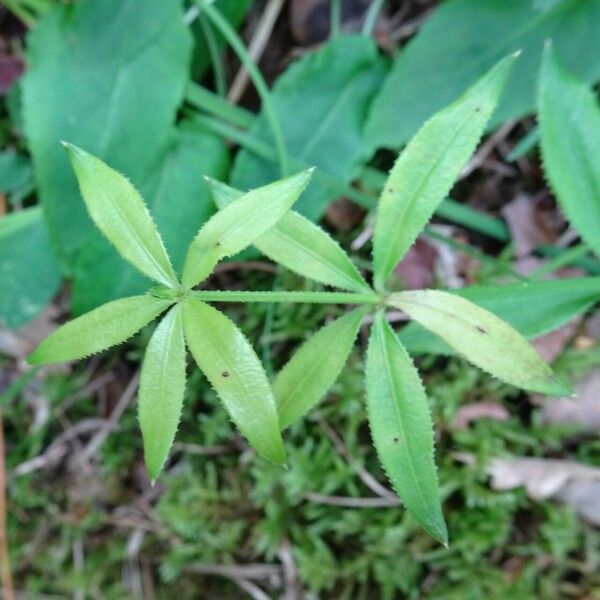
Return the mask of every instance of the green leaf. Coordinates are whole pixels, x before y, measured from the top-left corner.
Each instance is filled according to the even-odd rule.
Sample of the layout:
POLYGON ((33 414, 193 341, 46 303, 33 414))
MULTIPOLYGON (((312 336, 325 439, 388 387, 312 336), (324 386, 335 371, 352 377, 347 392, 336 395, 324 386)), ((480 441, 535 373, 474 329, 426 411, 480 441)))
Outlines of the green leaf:
POLYGON ((69 4, 55 3, 43 12, 28 36, 27 51, 28 70, 23 80, 23 107, 25 130, 32 155, 39 196, 43 204, 53 245, 63 269, 71 273, 77 255, 88 244, 94 228, 81 201, 74 175, 59 141, 66 140, 89 151, 128 176, 137 187, 154 171, 172 132, 177 110, 181 103, 188 79, 192 40, 184 19, 181 0, 103 0, 69 4))
POLYGON ((565 395, 570 394, 570 390, 556 375, 524 337, 504 321, 488 311, 459 296, 435 290, 391 293, 386 300, 386 305, 398 308, 440 337, 468 360, 499 379, 521 388, 546 394, 565 395))
POLYGON ((379 201, 373 244, 375 285, 381 289, 390 274, 422 230, 449 191, 464 165, 472 154, 497 103, 507 76, 514 61, 514 57, 507 57, 476 83, 460 98, 426 122, 400 155, 391 171, 379 201))
MULTIPOLYGON (((228 151, 223 141, 213 136, 190 129, 185 122, 178 127, 158 166, 141 185, 141 193, 146 200, 160 232, 175 270, 180 272, 189 244, 200 227, 214 212, 214 206, 203 174, 223 178, 228 172, 228 151)), ((73 314, 82 314, 106 302, 120 297, 142 293, 148 288, 148 280, 125 261, 118 253, 100 234, 93 237, 79 255, 75 265, 73 292, 71 304, 73 314)))
POLYGON ((0 301, 0 324, 13 328, 19 327, 35 317, 45 308, 59 289, 61 278, 50 245, 47 231, 40 206, 12 213, 0 218, 0 301))
POLYGON ((109 167, 99 159, 70 144, 64 143, 67 149, 80 186, 81 193, 90 215, 98 227, 123 257, 144 274, 158 282, 171 287, 177 286, 177 278, 168 257, 161 238, 142 198, 130 182, 122 175, 109 167))
POLYGON ((278 374, 273 385, 273 392, 276 398, 281 429, 287 428, 291 423, 311 409, 326 393, 336 380, 346 362, 351 351, 362 319, 370 308, 362 307, 354 310, 325 326, 305 342, 278 374))
POLYGON ((275 225, 294 203, 306 187, 312 175, 312 169, 300 173, 246 193, 213 216, 201 229, 190 245, 183 270, 183 285, 190 288, 199 283, 209 275, 220 260, 243 250, 269 229, 275 225))
POLYGON ((30 160, 23 155, 14 151, 5 151, 0 154, 0 193, 5 194, 13 206, 16 202, 20 202, 33 191, 34 187, 33 176, 30 160))
MULTIPOLYGON (((568 279, 486 286, 473 286, 448 291, 472 302, 493 313, 519 331, 524 337, 531 339, 545 334, 568 322, 575 316, 588 310, 600 298, 600 277, 588 277, 568 279)), ((415 322, 411 322, 399 332, 399 338, 411 353, 447 354, 454 352, 444 342, 415 322)))
POLYGON ((368 347, 366 373, 368 419, 375 447, 383 467, 396 491, 411 514, 424 529, 443 544, 447 545, 448 535, 440 503, 434 455, 433 427, 426 394, 418 374, 410 358, 382 314, 378 313, 373 324, 368 347))
MULTIPOLYGON (((278 78, 271 91, 274 107, 281 123, 288 153, 294 160, 293 169, 301 169, 314 164, 318 169, 317 174, 298 204, 298 211, 312 220, 319 219, 330 201, 340 196, 339 184, 331 183, 331 177, 347 185, 358 175, 363 164, 370 158, 371 150, 365 143, 363 132, 367 109, 385 74, 386 63, 379 55, 374 41, 362 36, 342 35, 325 43, 315 52, 306 53, 278 78)), ((250 189, 281 177, 274 155, 270 157, 259 156, 248 150, 242 150, 236 157, 231 179, 232 185, 239 189, 250 189)), ((272 147, 273 143, 267 119, 263 111, 249 129, 250 134, 272 147)))
POLYGON ((253 447, 265 458, 278 464, 285 463, 285 452, 279 426, 276 404, 265 372, 250 343, 232 321, 219 311, 199 300, 189 299, 184 303, 183 322, 186 342, 196 362, 220 397, 234 422, 253 447))
MULTIPOLYGON (((370 291, 369 287, 351 260, 338 243, 322 229, 298 213, 289 210, 277 224, 254 241, 254 246, 272 260, 303 276, 334 287, 360 292, 370 291)), ((220 210, 241 196, 241 192, 223 183, 210 179, 209 184, 216 203, 220 210)))
POLYGON ((544 53, 539 92, 539 115, 542 155, 546 174, 563 210, 583 239, 600 255, 600 106, 595 92, 587 86, 585 82, 564 69, 557 59, 556 51, 549 46, 544 53))
POLYGON ((140 381, 138 411, 144 446, 145 463, 152 481, 156 480, 164 465, 174 440, 181 414, 185 388, 186 357, 183 330, 181 305, 177 304, 167 313, 156 329, 147 347, 143 362, 140 381))
POLYGON ((164 311, 173 302, 146 295, 141 295, 117 300, 106 304, 61 326, 43 341, 27 359, 31 365, 54 363, 79 359, 101 351, 127 340, 164 311))
POLYGON ((523 54, 507 82, 506 92, 491 123, 495 126, 508 120, 518 120, 536 109, 536 75, 539 69, 544 40, 554 39, 559 57, 589 84, 600 79, 600 62, 596 59, 600 52, 600 0, 449 0, 441 3, 431 17, 426 20, 416 36, 400 51, 391 73, 371 107, 365 134, 371 146, 399 148, 413 136, 422 122, 455 98, 469 83, 479 77, 504 56, 522 49, 523 54))

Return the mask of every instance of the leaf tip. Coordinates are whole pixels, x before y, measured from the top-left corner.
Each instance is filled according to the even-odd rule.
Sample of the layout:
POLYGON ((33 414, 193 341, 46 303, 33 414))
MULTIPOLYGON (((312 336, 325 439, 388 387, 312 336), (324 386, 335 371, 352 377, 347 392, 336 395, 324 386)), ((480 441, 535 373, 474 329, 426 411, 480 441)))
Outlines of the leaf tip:
POLYGON ((511 54, 510 56, 512 59, 516 59, 520 57, 522 53, 522 49, 518 49, 518 50, 511 54))

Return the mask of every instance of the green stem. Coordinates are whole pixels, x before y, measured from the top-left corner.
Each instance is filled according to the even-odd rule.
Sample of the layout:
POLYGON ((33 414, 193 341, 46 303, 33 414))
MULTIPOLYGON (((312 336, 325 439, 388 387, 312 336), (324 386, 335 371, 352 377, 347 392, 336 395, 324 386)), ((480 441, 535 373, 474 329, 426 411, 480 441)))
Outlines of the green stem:
POLYGON ((224 67, 220 55, 218 44, 210 23, 206 19, 201 13, 199 19, 200 26, 204 35, 211 63, 213 67, 215 87, 219 96, 224 97, 226 96, 226 79, 224 67))
POLYGON ((341 0, 331 0, 330 25, 330 37, 333 38, 339 36, 341 28, 341 0))
POLYGON ((330 292, 284 291, 255 291, 202 290, 189 292, 193 297, 208 302, 257 302, 280 303, 286 302, 295 303, 338 304, 368 304, 377 305, 382 302, 380 296, 374 293, 330 292))
POLYGON ((235 30, 223 16, 220 12, 204 0, 195 0, 198 5, 231 46, 246 69, 256 88, 261 100, 265 115, 269 123, 277 150, 278 159, 281 175, 285 176, 289 174, 289 161, 281 125, 273 104, 270 92, 264 78, 249 54, 243 42, 235 30))
POLYGON ((529 274, 529 277, 533 279, 541 279, 547 275, 561 268, 574 263, 579 259, 585 257, 590 252, 590 248, 585 244, 581 244, 567 249, 557 256, 540 267, 536 269, 529 274))
POLYGON ((361 32, 363 36, 370 36, 372 33, 377 20, 378 15, 383 5, 384 0, 373 0, 368 10, 361 32))
POLYGON ((233 125, 244 128, 249 128, 255 120, 255 116, 250 112, 235 105, 230 103, 227 99, 212 92, 194 82, 190 82, 186 91, 185 100, 193 106, 208 113, 218 117, 224 121, 233 125))
POLYGON ((18 2, 14 0, 3 0, 5 7, 11 12, 24 24, 29 28, 33 27, 35 24, 35 20, 34 16, 30 13, 18 2))

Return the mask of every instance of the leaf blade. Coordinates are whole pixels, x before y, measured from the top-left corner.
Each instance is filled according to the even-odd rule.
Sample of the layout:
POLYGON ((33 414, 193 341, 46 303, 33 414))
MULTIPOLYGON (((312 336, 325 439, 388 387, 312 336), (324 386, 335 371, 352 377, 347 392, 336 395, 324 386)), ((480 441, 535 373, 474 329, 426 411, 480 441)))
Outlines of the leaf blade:
POLYGON ((298 174, 248 192, 214 215, 200 230, 190 245, 183 269, 183 285, 189 289, 209 275, 219 260, 237 253, 249 246, 261 235, 276 224, 298 198, 307 185, 312 175, 312 168, 298 174))
MULTIPOLYGON (((322 229, 295 211, 289 211, 269 230, 254 241, 254 246, 270 259, 303 276, 331 286, 358 292, 369 292, 370 288, 350 258, 337 242, 322 229)), ((216 203, 220 210, 232 201, 241 196, 241 192, 227 185, 209 178, 209 184, 216 203)))
POLYGON ((273 384, 273 391, 277 404, 281 430, 285 429, 295 420, 310 410, 326 393, 336 380, 346 362, 351 351, 362 319, 370 308, 364 307, 355 309, 322 328, 302 345, 278 374, 273 384))
POLYGON ((33 365, 46 364, 80 359, 101 351, 120 343, 131 337, 168 307, 172 302, 147 295, 140 295, 110 302, 63 325, 44 340, 28 357, 28 362, 33 365))
POLYGON ((142 366, 138 396, 138 413, 143 440, 145 462, 151 481, 155 481, 163 468, 174 440, 180 419, 185 389, 185 346, 183 332, 181 304, 172 307, 159 324, 151 338, 146 350, 142 366))
POLYGON ((373 243, 374 274, 376 287, 382 289, 387 278, 426 224, 449 191, 464 165, 475 149, 487 123, 495 108, 507 76, 514 62, 514 55, 501 61, 456 101, 429 119, 401 153, 390 173, 379 200, 373 243))
POLYGON ((422 325, 440 337, 473 364, 504 381, 521 388, 548 394, 567 395, 571 392, 520 333, 492 313, 458 296, 437 290, 392 293, 387 299, 387 304, 403 311, 422 325))
POLYGON ((285 452, 279 426, 275 401, 265 372, 251 345, 234 323, 221 312, 198 300, 188 298, 183 305, 183 323, 186 342, 196 362, 218 394, 234 422, 242 433, 263 457, 278 464, 285 463, 285 452))
POLYGON ((127 179, 96 157, 70 144, 64 143, 80 186, 81 193, 91 217, 101 231, 124 258, 140 271, 159 283, 172 287, 177 286, 177 278, 157 229, 143 200, 137 191, 127 179))
POLYGON ((448 536, 440 502, 434 456, 433 428, 427 398, 419 376, 411 360, 389 325, 384 319, 382 313, 378 313, 373 324, 367 355, 367 403, 368 417, 374 444, 381 462, 395 490, 403 500, 406 507, 423 528, 443 544, 447 545, 448 536))
POLYGON ((538 98, 542 156, 546 174, 563 210, 583 239, 600 255, 600 107, 595 93, 586 84, 564 69, 557 59, 555 50, 549 44, 544 51, 538 98))

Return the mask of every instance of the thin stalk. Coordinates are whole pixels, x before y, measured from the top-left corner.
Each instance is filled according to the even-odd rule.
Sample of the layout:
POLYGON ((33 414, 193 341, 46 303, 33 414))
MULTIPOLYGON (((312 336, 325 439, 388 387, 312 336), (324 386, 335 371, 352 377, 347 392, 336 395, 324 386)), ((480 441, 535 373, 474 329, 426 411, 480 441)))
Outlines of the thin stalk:
POLYGON ((379 14, 384 4, 384 0, 373 0, 367 12, 366 16, 361 32, 362 35, 367 37, 371 35, 373 31, 379 14))
POLYGON ((195 0, 197 4, 223 36, 235 52, 249 74, 261 99, 262 105, 273 136, 277 152, 278 162, 282 178, 289 174, 289 160, 280 121, 274 107, 269 89, 260 71, 250 56, 243 42, 235 30, 223 16, 220 12, 204 0, 195 0))
POLYGON ((568 249, 543 265, 528 274, 531 279, 540 279, 549 274, 561 268, 571 264, 584 257, 589 253, 590 249, 586 244, 581 244, 568 249))
POLYGON ((340 35, 341 27, 341 0, 331 0, 330 21, 330 37, 334 38, 340 35))
POLYGON ((186 91, 185 100, 194 107, 204 111, 221 119, 226 122, 239 127, 249 128, 252 124, 256 116, 252 113, 229 102, 223 97, 214 93, 207 89, 193 82, 190 82, 186 91))
POLYGON ((25 25, 29 28, 33 27, 35 24, 35 17, 29 12, 16 0, 3 0, 5 7, 11 12, 25 25))
POLYGON ((207 20, 201 13, 198 18, 199 19, 200 26, 204 35, 211 63, 213 67, 214 81, 218 95, 224 98, 226 95, 226 81, 225 70, 220 55, 218 44, 210 23, 207 20))
POLYGON ((5 453, 3 427, 2 411, 0 406, 0 571, 2 584, 3 598, 6 600, 14 600, 15 598, 10 567, 10 562, 8 548, 8 543, 6 500, 5 464, 4 457, 5 453))
POLYGON ((253 302, 282 303, 303 303, 326 304, 368 304, 377 305, 382 302, 381 297, 374 293, 332 292, 286 291, 255 291, 201 290, 189 292, 193 297, 206 302, 238 302, 242 303, 253 302))

